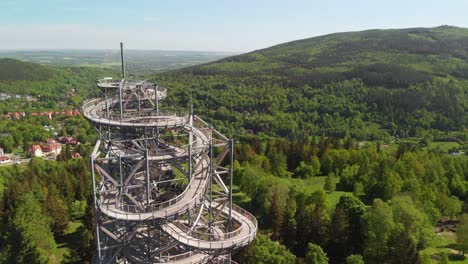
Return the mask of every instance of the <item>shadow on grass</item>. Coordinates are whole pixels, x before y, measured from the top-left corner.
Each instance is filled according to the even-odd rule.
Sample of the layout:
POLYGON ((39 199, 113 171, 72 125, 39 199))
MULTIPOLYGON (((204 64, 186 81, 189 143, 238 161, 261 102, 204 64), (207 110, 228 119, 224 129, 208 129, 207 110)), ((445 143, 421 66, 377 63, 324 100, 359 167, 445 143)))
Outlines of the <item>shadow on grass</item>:
POLYGON ((68 227, 63 234, 56 237, 57 244, 59 245, 59 248, 67 248, 72 249, 77 248, 80 244, 80 235, 78 231, 79 229, 82 225, 81 221, 76 221, 74 222, 70 222, 68 227))
POLYGON ((80 228, 84 228, 81 221, 76 221, 72 222, 69 222, 68 226, 62 235, 55 235, 55 240, 57 244, 57 249, 58 259, 60 263, 83 263, 78 261, 69 261, 72 259, 77 259, 74 257, 77 248, 79 248, 81 244, 80 231, 79 233, 80 228))
POLYGON ((449 253, 449 260, 454 261, 463 261, 467 258, 465 256, 458 254, 451 253, 450 255, 449 253))
POLYGON ((466 257, 465 256, 461 254, 462 250, 462 246, 461 245, 456 243, 451 243, 453 244, 446 245, 445 247, 450 249, 455 250, 459 252, 459 254, 455 253, 450 253, 449 255, 449 259, 453 261, 462 261, 466 259, 466 257))

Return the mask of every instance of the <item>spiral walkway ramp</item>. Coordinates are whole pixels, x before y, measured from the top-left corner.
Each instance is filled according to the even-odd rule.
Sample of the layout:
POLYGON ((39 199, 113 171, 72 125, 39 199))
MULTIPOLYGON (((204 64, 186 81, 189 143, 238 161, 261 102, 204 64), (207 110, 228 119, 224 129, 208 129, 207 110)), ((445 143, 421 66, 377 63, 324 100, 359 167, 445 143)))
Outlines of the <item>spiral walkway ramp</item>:
POLYGON ((103 91, 103 97, 86 101, 83 107, 84 116, 93 123, 100 134, 100 139, 96 144, 91 157, 94 200, 96 216, 97 250, 93 262, 98 263, 232 263, 231 254, 238 249, 247 245, 256 237, 258 223, 253 215, 232 203, 232 183, 233 141, 227 138, 193 113, 182 115, 160 111, 160 101, 167 97, 167 89, 146 81, 116 80, 107 78, 97 82, 97 86, 103 91))

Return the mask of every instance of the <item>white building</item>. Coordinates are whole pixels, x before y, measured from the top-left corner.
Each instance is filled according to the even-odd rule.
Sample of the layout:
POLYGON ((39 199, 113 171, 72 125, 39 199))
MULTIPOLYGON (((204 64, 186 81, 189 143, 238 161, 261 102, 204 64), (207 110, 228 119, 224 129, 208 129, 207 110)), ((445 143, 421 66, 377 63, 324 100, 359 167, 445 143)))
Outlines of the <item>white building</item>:
POLYGON ((33 145, 29 147, 29 153, 30 153, 32 157, 42 157, 43 155, 42 149, 40 145, 33 145))

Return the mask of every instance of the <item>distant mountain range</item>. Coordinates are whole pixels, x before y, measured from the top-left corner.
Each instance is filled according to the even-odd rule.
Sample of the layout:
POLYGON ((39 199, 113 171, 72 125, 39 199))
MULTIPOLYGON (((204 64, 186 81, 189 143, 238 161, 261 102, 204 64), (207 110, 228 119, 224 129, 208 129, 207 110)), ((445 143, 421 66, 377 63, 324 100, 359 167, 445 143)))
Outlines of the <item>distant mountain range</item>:
MULTIPOLYGON (((142 50, 141 50, 125 50, 125 63, 130 74, 144 74, 163 70, 174 69, 217 60, 225 57, 234 55, 235 53, 221 52, 187 51, 142 50)), ((109 67, 117 68, 120 67, 120 50, 47 50, 43 51, 39 50, 0 51, 0 58, 11 58, 24 61, 56 66, 71 66, 75 67, 86 66, 109 67)))

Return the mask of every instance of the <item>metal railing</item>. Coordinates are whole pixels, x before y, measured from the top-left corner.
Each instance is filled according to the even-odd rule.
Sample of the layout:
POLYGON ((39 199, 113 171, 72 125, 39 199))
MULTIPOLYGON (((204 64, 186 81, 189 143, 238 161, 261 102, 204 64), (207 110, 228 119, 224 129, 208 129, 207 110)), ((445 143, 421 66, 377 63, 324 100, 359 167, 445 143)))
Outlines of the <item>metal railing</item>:
MULTIPOLYGON (((159 203, 147 205, 143 205, 144 210, 139 209, 143 206, 121 204, 117 207, 117 199, 111 200, 107 199, 108 203, 105 204, 108 211, 114 209, 114 212, 119 212, 119 214, 124 214, 128 213, 132 214, 157 212, 174 205, 182 201, 190 190, 195 187, 193 185, 198 181, 193 198, 188 201, 190 203, 195 203, 197 197, 198 199, 203 196, 204 188, 207 183, 208 175, 206 175, 199 180, 192 179, 187 186, 183 192, 179 195, 169 200, 159 203), (109 200, 112 205, 109 210, 109 200)), ((202 164, 200 168, 199 172, 195 172, 195 174, 205 171, 208 173, 207 166, 202 164)), ((100 205, 104 205, 103 201, 106 201, 104 196, 99 199, 100 205)), ((166 211, 166 217, 167 215, 167 209, 166 211)))
MULTIPOLYGON (((119 115, 105 117, 106 113, 101 111, 106 110, 106 100, 102 99, 92 99, 84 103, 82 108, 84 116, 90 120, 94 122, 107 125, 111 125, 125 127, 182 127, 188 123, 188 116, 179 115, 172 113, 162 113, 157 116, 141 116, 129 118, 125 118, 125 114, 122 119, 119 115)), ((109 98, 107 101, 111 102, 113 100, 109 98)))
MULTIPOLYGON (((127 155, 137 159, 145 159, 149 160, 176 158, 186 158, 191 153, 194 158, 195 168, 191 178, 182 193, 168 200, 157 203, 143 202, 140 195, 135 195, 135 204, 128 204, 128 200, 123 201, 120 188, 124 187, 103 171, 104 176, 100 181, 101 191, 99 197, 96 201, 101 212, 111 218, 129 221, 144 221, 164 218, 169 221, 159 226, 163 231, 180 243, 192 248, 204 250, 214 250, 226 253, 250 243, 255 238, 258 228, 258 222, 252 214, 236 205, 232 205, 232 212, 225 206, 218 210, 218 214, 222 214, 224 222, 229 212, 237 228, 229 232, 224 232, 225 225, 214 227, 211 232, 204 232, 190 227, 179 221, 170 222, 170 219, 177 219, 186 212, 206 202, 203 198, 207 190, 210 173, 210 158, 207 154, 197 155, 207 149, 209 144, 220 144, 229 141, 226 137, 214 129, 200 118, 195 115, 194 120, 197 127, 189 124, 189 117, 170 113, 160 113, 156 116, 154 110, 148 108, 138 112, 130 110, 118 115, 106 112, 116 104, 115 98, 111 99, 93 99, 85 102, 83 106, 83 113, 85 117, 94 122, 110 126, 131 127, 139 129, 161 127, 165 128, 182 127, 186 131, 192 133, 195 138, 190 153, 188 144, 178 147, 170 145, 158 145, 157 150, 148 152, 148 147, 145 155, 141 154, 127 155)), ((176 255, 160 256, 161 260, 166 262, 203 263, 210 254, 190 251, 176 255)), ((106 80, 99 84, 120 87, 121 83, 106 80)), ((137 151, 130 148, 126 149, 124 143, 120 147, 124 154, 137 151)), ((126 88, 131 89, 129 86, 138 84, 125 83, 126 88)), ((121 157, 105 157, 106 161, 121 157)), ((131 176, 137 176, 145 172, 139 171, 131 176)), ((132 187, 141 188, 141 184, 137 184, 132 187)), ((206 228, 205 224, 197 227, 206 228)), ((108 154, 113 150, 107 149, 108 154)), ((119 149, 118 143, 115 148, 119 149)))
POLYGON ((228 239, 211 241, 203 240, 198 239, 200 238, 195 238, 186 233, 173 223, 164 225, 165 231, 178 241, 182 243, 195 248, 206 249, 226 249, 240 247, 249 243, 255 238, 258 227, 258 223, 255 217, 251 214, 238 206, 233 206, 233 211, 241 215, 241 217, 238 217, 243 226, 245 223, 248 227, 248 234, 245 235, 236 239, 235 237, 239 236, 242 232, 228 239), (253 226, 249 225, 248 221, 253 224, 253 226))
POLYGON ((194 251, 190 251, 188 252, 176 255, 166 256, 162 256, 160 257, 161 259, 162 260, 169 263, 191 258, 198 257, 200 257, 200 259, 189 261, 191 262, 186 262, 187 264, 204 263, 205 260, 207 260, 208 256, 204 254, 195 252, 194 251))

